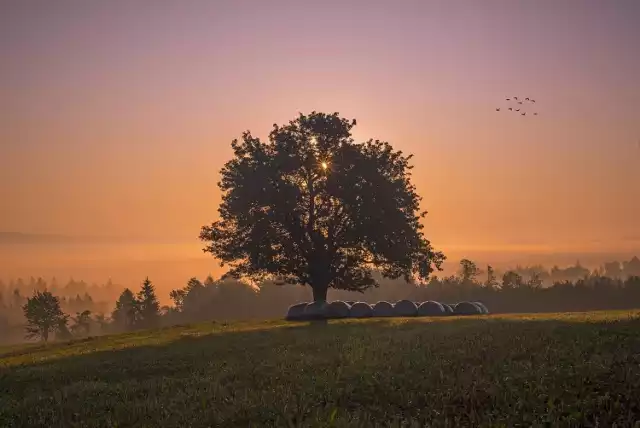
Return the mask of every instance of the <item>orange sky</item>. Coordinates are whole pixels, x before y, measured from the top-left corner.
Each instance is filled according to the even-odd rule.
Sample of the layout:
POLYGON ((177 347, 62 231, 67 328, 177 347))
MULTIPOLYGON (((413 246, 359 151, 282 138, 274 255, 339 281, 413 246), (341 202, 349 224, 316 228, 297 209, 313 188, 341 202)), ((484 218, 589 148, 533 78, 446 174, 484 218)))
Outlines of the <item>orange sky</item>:
POLYGON ((354 137, 386 139, 400 149, 415 154, 415 180, 428 211, 428 235, 438 248, 466 251, 518 248, 551 251, 637 248, 640 237, 640 59, 636 45, 640 37, 640 3, 636 1, 598 2, 517 1, 295 2, 291 1, 183 2, 95 2, 67 1, 35 3, 11 0, 0 5, 0 204, 0 231, 161 239, 170 243, 195 242, 200 226, 214 219, 219 196, 216 185, 219 169, 230 156, 229 142, 247 128, 264 137, 274 122, 281 123, 310 110, 335 111, 358 121, 354 137), (495 111, 507 96, 536 97, 539 116, 526 118, 495 111))

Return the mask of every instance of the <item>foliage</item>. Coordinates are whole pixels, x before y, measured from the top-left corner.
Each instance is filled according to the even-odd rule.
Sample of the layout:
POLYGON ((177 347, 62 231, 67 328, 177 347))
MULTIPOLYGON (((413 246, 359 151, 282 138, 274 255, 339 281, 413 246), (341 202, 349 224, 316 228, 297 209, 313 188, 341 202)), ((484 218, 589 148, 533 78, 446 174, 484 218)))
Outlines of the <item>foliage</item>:
POLYGON ((158 324, 160 313, 160 306, 157 297, 155 293, 155 289, 148 277, 144 281, 137 297, 137 303, 136 307, 139 315, 139 325, 144 328, 152 328, 157 326, 158 324))
POLYGON ((116 305, 111 317, 117 328, 121 331, 127 331, 132 329, 137 325, 138 319, 138 303, 133 293, 130 289, 126 288, 121 294, 116 302, 116 305))
POLYGON ((284 278, 286 282, 311 286, 315 300, 326 300, 328 288, 361 291, 379 285, 370 268, 377 267, 388 278, 403 278, 408 281, 416 277, 425 279, 435 269, 439 269, 444 258, 442 253, 435 251, 423 234, 421 220, 427 214, 419 210, 420 197, 411 181, 411 157, 393 149, 390 143, 370 140, 359 145, 351 137, 351 129, 356 124, 337 115, 313 112, 309 115, 302 115, 285 126, 274 125, 267 143, 245 131, 241 141, 232 141, 234 156, 222 169, 219 187, 224 195, 219 210, 220 220, 202 228, 200 238, 208 243, 204 251, 209 252, 230 268, 228 275, 235 278, 247 278, 257 282, 276 277, 284 278))
POLYGON ((468 259, 462 259, 460 262, 460 278, 463 283, 467 283, 475 281, 478 276, 480 275, 481 271, 474 262, 468 259))
POLYGON ((28 298, 22 309, 27 322, 26 333, 26 338, 39 338, 46 342, 49 340, 50 333, 58 331, 62 332, 66 332, 66 327, 68 316, 61 311, 59 298, 47 291, 36 291, 32 297, 28 298))
POLYGON ((640 312, 529 316, 492 316, 484 319, 408 320, 333 320, 323 327, 280 323, 207 323, 155 331, 104 337, 45 347, 19 347, 0 351, 2 388, 12 392, 0 395, 0 426, 14 426, 16 420, 25 426, 75 426, 80 420, 85 427, 120 426, 189 426, 193 427, 302 426, 364 427, 381 426, 480 427, 511 426, 632 426, 637 419, 640 378, 629 371, 640 364, 640 312))
POLYGON ((484 285, 487 289, 493 290, 497 288, 498 287, 498 283, 496 275, 494 270, 492 266, 488 265, 487 268, 487 279, 484 285))
MULTIPOLYGON (((183 310, 185 298, 194 289, 198 289, 204 285, 196 278, 192 276, 184 288, 180 289, 172 290, 169 295, 171 300, 174 302, 174 306, 176 310, 181 311, 183 310)), ((212 284, 214 282, 212 278, 208 277, 207 279, 211 278, 211 281, 207 281, 208 284, 212 284)))
POLYGON ((75 335, 89 335, 91 327, 91 311, 86 310, 81 312, 77 312, 75 317, 71 317, 72 324, 71 327, 71 332, 75 335))

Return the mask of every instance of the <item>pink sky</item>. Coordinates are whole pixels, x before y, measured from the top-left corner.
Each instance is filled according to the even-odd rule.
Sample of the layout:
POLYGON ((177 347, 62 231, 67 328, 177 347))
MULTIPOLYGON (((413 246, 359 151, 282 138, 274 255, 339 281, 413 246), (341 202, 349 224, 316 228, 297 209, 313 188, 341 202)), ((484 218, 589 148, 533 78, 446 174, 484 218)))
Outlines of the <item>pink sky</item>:
POLYGON ((218 170, 230 155, 229 143, 246 129, 265 137, 272 124, 288 121, 302 111, 335 111, 358 120, 356 139, 383 138, 402 150, 415 153, 415 181, 429 211, 428 234, 436 246, 445 250, 531 248, 561 249, 621 248, 640 235, 640 59, 640 1, 628 0, 610 2, 569 0, 505 1, 160 1, 42 1, 12 0, 0 4, 0 231, 157 238, 178 242, 195 241, 200 227, 216 218, 218 170), (526 118, 494 110, 507 96, 536 97, 539 116, 526 118))

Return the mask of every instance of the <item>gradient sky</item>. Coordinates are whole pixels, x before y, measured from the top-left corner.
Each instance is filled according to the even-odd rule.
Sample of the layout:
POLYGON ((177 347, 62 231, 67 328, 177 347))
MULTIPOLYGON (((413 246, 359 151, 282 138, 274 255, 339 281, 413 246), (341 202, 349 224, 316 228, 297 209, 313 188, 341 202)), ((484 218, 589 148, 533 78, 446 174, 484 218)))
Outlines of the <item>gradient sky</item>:
POLYGON ((335 111, 358 120, 356 139, 380 138, 415 156, 415 180, 429 214, 428 235, 438 248, 511 248, 584 249, 591 246, 619 248, 640 237, 640 0, 354 1, 214 1, 89 1, 3 0, 0 11, 0 231, 151 238, 179 242, 196 239, 200 226, 216 218, 218 170, 231 154, 230 141, 247 129, 265 138, 273 123, 284 123, 303 111, 335 111), (495 111, 507 96, 536 97, 539 116, 526 118, 495 111))

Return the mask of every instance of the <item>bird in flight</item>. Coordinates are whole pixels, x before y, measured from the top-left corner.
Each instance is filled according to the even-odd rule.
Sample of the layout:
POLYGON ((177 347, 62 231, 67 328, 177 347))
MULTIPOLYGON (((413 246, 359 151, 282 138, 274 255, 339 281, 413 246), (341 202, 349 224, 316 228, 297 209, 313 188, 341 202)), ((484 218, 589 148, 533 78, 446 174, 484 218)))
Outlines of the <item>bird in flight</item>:
POLYGON ((521 113, 522 116, 525 116, 526 114, 526 112, 521 113))
POLYGON ((519 109, 514 110, 517 112, 518 112, 521 110, 519 109))
POLYGON ((500 111, 500 108, 496 108, 496 111, 500 111))
POLYGON ((514 109, 511 107, 510 107, 507 109, 511 111, 514 109))
POLYGON ((530 100, 527 96, 527 98, 525 98, 525 101, 529 101, 530 100))
POLYGON ((537 116, 539 114, 536 112, 532 114, 535 115, 537 116))
POLYGON ((519 97, 515 96, 512 98, 517 101, 519 99, 517 98, 519 97))

